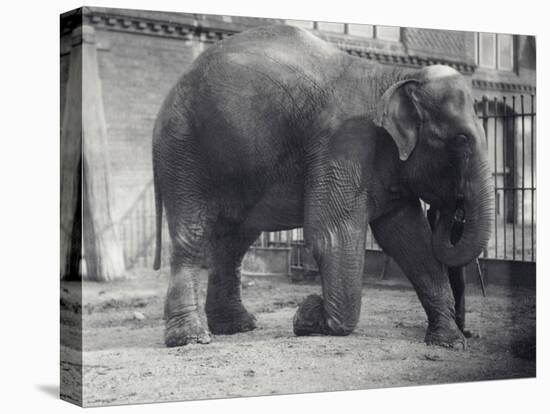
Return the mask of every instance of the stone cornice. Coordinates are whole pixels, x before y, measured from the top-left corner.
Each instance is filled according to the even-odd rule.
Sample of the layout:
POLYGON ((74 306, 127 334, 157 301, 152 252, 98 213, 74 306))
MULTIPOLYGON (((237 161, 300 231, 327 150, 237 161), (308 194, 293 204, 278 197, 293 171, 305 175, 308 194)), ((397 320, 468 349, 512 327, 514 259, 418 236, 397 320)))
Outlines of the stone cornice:
POLYGON ((536 93, 536 86, 531 85, 516 83, 505 82, 491 81, 479 79, 472 79, 472 86, 477 89, 486 90, 495 90, 505 92, 513 92, 536 93))
POLYGON ((84 24, 91 24, 97 29, 104 30, 130 32, 134 34, 174 38, 178 38, 184 40, 191 40, 194 38, 198 38, 202 41, 210 43, 227 37, 236 32, 225 30, 206 30, 194 21, 187 23, 181 23, 167 22, 143 18, 128 18, 117 16, 109 16, 94 14, 83 17, 84 24))
MULTIPOLYGON (((262 19, 249 18, 242 18, 238 21, 231 22, 215 19, 210 19, 205 15, 199 15, 179 13, 153 12, 147 12, 136 10, 101 8, 91 8, 85 7, 62 16, 61 35, 67 35, 80 24, 90 25, 99 30, 117 31, 152 36, 156 36, 188 40, 197 39, 202 42, 212 43, 254 26, 254 21, 262 19), (242 23, 246 19, 251 20, 251 23, 242 23)), ((278 21, 273 19, 263 19, 271 23, 278 21)))
POLYGON ((341 49, 352 55, 378 61, 385 64, 394 64, 413 67, 418 67, 436 64, 442 64, 450 66, 462 73, 467 74, 472 74, 475 70, 475 66, 470 64, 443 59, 435 58, 429 58, 405 54, 394 54, 371 50, 355 46, 345 45, 338 45, 341 49))

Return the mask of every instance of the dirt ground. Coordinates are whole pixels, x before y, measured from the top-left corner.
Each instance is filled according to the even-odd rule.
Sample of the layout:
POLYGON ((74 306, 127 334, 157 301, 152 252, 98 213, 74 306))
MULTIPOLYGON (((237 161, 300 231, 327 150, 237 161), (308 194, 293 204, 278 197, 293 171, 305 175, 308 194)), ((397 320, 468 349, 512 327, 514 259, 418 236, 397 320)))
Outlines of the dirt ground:
MULTIPOLYGON (((243 279, 243 298, 248 308, 259 319, 256 331, 228 336, 214 336, 210 345, 192 345, 168 349, 164 347, 162 311, 167 282, 165 273, 142 272, 125 281, 107 284, 87 283, 83 284, 83 400, 85 406, 109 405, 174 400, 185 400, 358 389, 528 377, 535 377, 535 291, 489 286, 487 299, 482 297, 477 286, 468 286, 467 305, 467 325, 474 334, 464 352, 426 346, 423 342, 426 326, 425 314, 412 289, 391 283, 365 283, 360 323, 354 333, 347 337, 294 337, 292 330, 292 319, 299 302, 310 293, 320 293, 320 286, 315 284, 292 284, 285 280, 243 279)), ((69 322, 78 285, 67 283, 63 285, 61 299, 62 319, 69 322)), ((77 353, 66 343, 61 346, 66 359, 60 368, 68 372, 74 370, 77 353)), ((206 285, 204 279, 200 291, 204 299, 206 285)))

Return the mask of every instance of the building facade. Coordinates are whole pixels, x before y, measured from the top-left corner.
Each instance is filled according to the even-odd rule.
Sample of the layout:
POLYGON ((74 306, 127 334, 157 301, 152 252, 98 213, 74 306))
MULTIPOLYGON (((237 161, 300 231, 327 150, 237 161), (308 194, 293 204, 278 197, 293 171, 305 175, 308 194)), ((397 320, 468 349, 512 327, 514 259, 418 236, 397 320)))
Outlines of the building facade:
POLYGON ((134 255, 149 255, 153 228, 151 186, 152 173, 151 154, 151 138, 154 121, 164 96, 200 53, 216 41, 252 27, 273 24, 287 24, 304 27, 350 54, 391 66, 418 67, 439 63, 450 65, 470 79, 477 103, 476 108, 486 126, 491 164, 494 168, 498 218, 505 226, 525 224, 534 228, 535 185, 534 98, 536 91, 536 47, 534 37, 530 36, 335 23, 130 10, 99 8, 84 8, 61 15, 61 113, 65 110, 65 97, 68 78, 73 29, 81 25, 91 27, 97 54, 97 64, 108 139, 108 155, 112 176, 112 218, 121 228, 123 242, 134 237, 128 227, 131 221, 139 222, 140 240, 127 248, 126 261, 136 263, 134 255), (511 190, 522 187, 519 192, 511 190), (534 214, 525 214, 526 209, 534 214))

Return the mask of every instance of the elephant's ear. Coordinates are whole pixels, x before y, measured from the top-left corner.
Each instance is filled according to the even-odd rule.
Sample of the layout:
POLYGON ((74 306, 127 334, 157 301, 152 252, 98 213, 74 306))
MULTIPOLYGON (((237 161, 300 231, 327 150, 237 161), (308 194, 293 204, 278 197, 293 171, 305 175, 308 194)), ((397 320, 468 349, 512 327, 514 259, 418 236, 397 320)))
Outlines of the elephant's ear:
POLYGON ((377 126, 382 127, 388 132, 395 142, 399 152, 399 156, 402 161, 407 160, 417 144, 420 127, 423 121, 422 115, 417 96, 415 92, 420 85, 417 80, 410 79, 398 82, 390 87, 383 95, 375 113, 374 122, 377 126))

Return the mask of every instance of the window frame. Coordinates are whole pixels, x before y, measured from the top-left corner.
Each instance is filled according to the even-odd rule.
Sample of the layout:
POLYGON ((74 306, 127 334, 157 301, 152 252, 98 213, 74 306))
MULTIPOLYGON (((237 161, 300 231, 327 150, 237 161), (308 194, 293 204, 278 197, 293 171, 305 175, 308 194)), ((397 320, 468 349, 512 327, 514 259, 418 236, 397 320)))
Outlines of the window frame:
MULTIPOLYGON (((373 25, 369 24, 351 23, 332 22, 318 21, 312 21, 312 25, 311 29, 325 33, 330 34, 339 34, 348 35, 354 37, 365 39, 377 40, 387 42, 400 43, 402 40, 402 27, 398 26, 373 25), (350 34, 349 27, 350 25, 359 26, 370 26, 372 29, 372 35, 370 36, 363 35, 357 34, 350 34), (397 29, 397 38, 380 37, 378 31, 378 27, 391 27, 397 29), (341 31, 324 30, 319 27, 319 23, 324 24, 324 23, 335 24, 343 24, 343 30, 341 31)), ((299 20, 299 22, 307 22, 305 21, 299 20)))
POLYGON ((495 33, 485 32, 476 32, 475 41, 475 55, 476 63, 480 68, 505 72, 516 72, 516 36, 512 34, 495 33), (482 56, 484 52, 483 48, 482 35, 492 35, 494 48, 492 55, 493 65, 488 65, 482 64, 482 56), (510 61, 510 66, 501 65, 501 58, 502 56, 500 48, 503 36, 510 36, 511 47, 510 54, 511 54, 510 61))
POLYGON ((315 29, 321 31, 325 33, 346 34, 347 34, 348 29, 347 28, 347 23, 336 22, 316 21, 314 25, 315 29), (319 28, 320 23, 322 26, 323 24, 334 25, 341 25, 341 27, 342 31, 330 30, 323 29, 319 28))
POLYGON ((378 40, 392 42, 400 42, 402 37, 401 28, 400 26, 395 26, 377 25, 373 25, 373 38, 378 40), (396 28, 397 30, 397 39, 382 37, 380 37, 379 32, 379 28, 382 27, 387 27, 396 28))
POLYGON ((476 37, 477 55, 477 63, 480 67, 488 69, 497 69, 497 33, 492 33, 478 32, 476 37), (492 64, 490 65, 483 64, 482 57, 485 52, 483 47, 482 36, 486 36, 488 35, 492 36, 493 40, 493 47, 491 55, 492 55, 492 64))
POLYGON ((497 34, 496 38, 497 42, 496 48, 497 60, 496 65, 497 63, 497 70, 508 71, 514 72, 515 68, 515 46, 514 35, 508 34, 497 34), (501 59, 502 55, 500 47, 501 46, 501 42, 504 37, 509 37, 510 41, 510 63, 509 61, 510 66, 501 65, 501 59))
POLYGON ((345 25, 346 33, 347 35, 359 38, 366 39, 375 39, 375 25, 365 24, 350 23, 346 23, 345 25), (350 25, 354 27, 359 26, 369 26, 371 30, 370 29, 370 34, 369 36, 361 34, 356 34, 350 33, 350 25))

